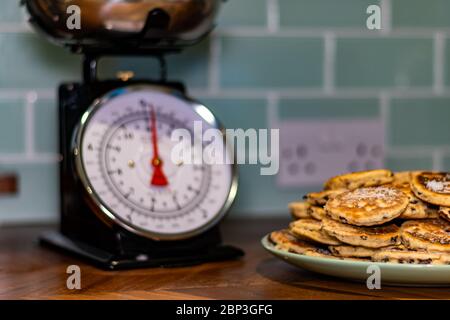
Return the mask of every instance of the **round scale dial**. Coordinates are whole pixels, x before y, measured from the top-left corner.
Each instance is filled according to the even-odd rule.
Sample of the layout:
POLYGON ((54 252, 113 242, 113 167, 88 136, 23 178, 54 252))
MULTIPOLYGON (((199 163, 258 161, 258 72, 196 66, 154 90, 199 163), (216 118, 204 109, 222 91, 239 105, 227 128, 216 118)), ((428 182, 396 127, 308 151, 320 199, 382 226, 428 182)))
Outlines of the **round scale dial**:
MULTIPOLYGON (((235 197, 236 185, 233 166, 229 164, 207 164, 211 161, 196 162, 172 159, 172 151, 178 142, 172 139, 173 130, 182 129, 195 137, 190 143, 199 153, 203 150, 195 140, 201 138, 194 135, 194 123, 201 124, 203 131, 212 128, 218 129, 218 125, 212 113, 205 107, 189 100, 176 91, 164 87, 152 86, 136 86, 115 90, 99 100, 84 114, 77 136, 75 149, 77 172, 96 208, 96 213, 118 224, 132 232, 155 239, 179 239, 198 234, 218 222, 235 197)), ((223 151, 229 152, 221 139, 223 151)))

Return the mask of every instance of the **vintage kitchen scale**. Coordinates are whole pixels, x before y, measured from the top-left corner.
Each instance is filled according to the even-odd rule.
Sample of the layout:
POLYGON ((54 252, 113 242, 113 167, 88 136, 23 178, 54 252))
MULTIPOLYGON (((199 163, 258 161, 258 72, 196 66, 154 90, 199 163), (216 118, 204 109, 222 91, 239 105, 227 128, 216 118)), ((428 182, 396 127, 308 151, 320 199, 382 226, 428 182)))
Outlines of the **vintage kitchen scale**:
MULTIPOLYGON (((203 129, 221 127, 207 107, 187 97, 183 84, 166 80, 165 55, 179 51, 184 47, 195 43, 207 35, 212 28, 222 0, 24 0, 32 25, 55 41, 83 55, 83 82, 63 84, 59 87, 60 150, 62 157, 60 168, 61 202, 61 223, 59 232, 47 233, 41 239, 44 244, 74 253, 108 269, 159 266, 181 266, 240 257, 243 253, 240 249, 222 244, 218 225, 232 204, 237 191, 236 166, 228 164, 194 164, 172 162, 170 155, 175 142, 170 139, 174 129, 182 128, 192 132, 194 121, 201 121, 203 129), (97 63, 99 58, 112 55, 130 56, 141 55, 156 57, 160 61, 161 73, 158 80, 119 79, 102 81, 97 78, 97 63), (76 8, 81 14, 81 29, 68 30, 67 20, 76 8)), ((230 152, 224 140, 225 149, 230 152)))

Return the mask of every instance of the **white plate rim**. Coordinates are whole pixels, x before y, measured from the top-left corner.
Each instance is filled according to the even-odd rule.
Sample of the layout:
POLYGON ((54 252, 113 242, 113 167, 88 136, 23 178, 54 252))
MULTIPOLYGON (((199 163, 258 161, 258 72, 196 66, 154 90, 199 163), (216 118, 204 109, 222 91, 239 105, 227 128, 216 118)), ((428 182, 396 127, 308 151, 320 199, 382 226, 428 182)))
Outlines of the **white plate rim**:
POLYGON ((287 257, 292 259, 303 260, 310 263, 322 263, 339 265, 344 266, 358 266, 367 268, 369 266, 375 265, 381 268, 390 268, 400 270, 406 270, 404 269, 413 270, 436 270, 442 271, 446 270, 450 272, 450 265, 434 265, 404 264, 384 262, 363 261, 359 261, 338 259, 333 259, 320 257, 308 256, 289 252, 276 249, 274 245, 269 241, 269 233, 261 239, 261 244, 265 249, 279 258, 280 256, 287 257))

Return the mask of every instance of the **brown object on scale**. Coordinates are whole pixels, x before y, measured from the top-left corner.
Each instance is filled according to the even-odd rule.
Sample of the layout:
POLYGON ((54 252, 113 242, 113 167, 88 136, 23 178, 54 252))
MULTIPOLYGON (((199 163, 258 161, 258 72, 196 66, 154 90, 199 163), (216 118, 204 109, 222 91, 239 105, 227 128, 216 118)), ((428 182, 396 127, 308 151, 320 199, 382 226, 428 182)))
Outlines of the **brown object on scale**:
POLYGON ((213 27, 215 18, 222 2, 218 0, 135 0, 131 1, 101 0, 67 0, 63 1, 47 0, 26 0, 26 5, 33 18, 32 23, 36 24, 52 37, 66 44, 77 44, 89 45, 96 41, 113 40, 129 40, 140 35, 157 42, 159 46, 170 46, 175 42, 182 45, 194 42, 209 32, 213 27), (68 28, 66 23, 69 12, 73 14, 72 7, 78 8, 82 14, 80 16, 82 28, 68 28), (165 44, 160 43, 160 39, 171 39, 165 44))

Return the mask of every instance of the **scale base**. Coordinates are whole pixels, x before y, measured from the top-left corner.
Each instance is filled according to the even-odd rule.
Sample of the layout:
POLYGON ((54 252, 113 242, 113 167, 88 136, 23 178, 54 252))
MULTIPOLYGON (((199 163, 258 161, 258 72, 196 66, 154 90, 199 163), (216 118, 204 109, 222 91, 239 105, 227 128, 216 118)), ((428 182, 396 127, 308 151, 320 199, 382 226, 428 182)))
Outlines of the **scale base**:
POLYGON ((153 267, 179 267, 190 266, 210 262, 222 261, 239 258, 244 255, 243 251, 237 248, 231 246, 221 245, 201 251, 185 253, 187 255, 182 255, 167 257, 158 256, 153 258, 149 253, 144 253, 131 256, 127 255, 118 255, 92 246, 83 242, 72 239, 56 231, 53 231, 42 234, 39 240, 41 244, 82 258, 90 262, 103 269, 112 270, 153 267))

